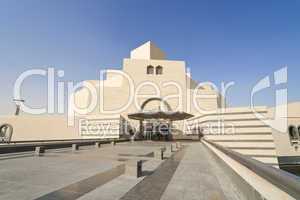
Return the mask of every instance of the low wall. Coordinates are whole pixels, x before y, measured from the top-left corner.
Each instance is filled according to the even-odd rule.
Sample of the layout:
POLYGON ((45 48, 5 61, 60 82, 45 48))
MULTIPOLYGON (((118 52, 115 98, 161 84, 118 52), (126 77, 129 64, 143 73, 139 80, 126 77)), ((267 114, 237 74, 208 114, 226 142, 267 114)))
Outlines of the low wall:
POLYGON ((225 171, 230 174, 232 179, 245 196, 246 195, 248 199, 270 199, 274 200, 291 199, 295 200, 296 199, 286 192, 282 190, 275 185, 260 176, 245 166, 230 157, 207 142, 203 140, 202 141, 210 150, 214 152, 218 159, 224 163, 225 171))
POLYGON ((13 130, 12 141, 41 140, 48 140, 71 139, 83 139, 79 134, 78 130, 78 121, 77 119, 74 126, 70 128, 67 124, 67 116, 60 116, 56 115, 50 116, 29 116, 21 115, 19 116, 0 116, 0 124, 8 123, 13 126, 13 130))

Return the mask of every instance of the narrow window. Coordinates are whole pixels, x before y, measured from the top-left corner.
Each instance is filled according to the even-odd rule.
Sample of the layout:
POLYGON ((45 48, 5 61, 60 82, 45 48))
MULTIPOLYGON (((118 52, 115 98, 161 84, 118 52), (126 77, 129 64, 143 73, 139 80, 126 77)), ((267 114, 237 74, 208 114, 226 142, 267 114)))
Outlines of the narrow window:
POLYGON ((157 75, 161 75, 163 73, 163 69, 162 66, 157 66, 156 69, 156 73, 157 75))
POLYGON ((154 74, 154 67, 150 65, 148 66, 147 67, 147 74, 154 74))

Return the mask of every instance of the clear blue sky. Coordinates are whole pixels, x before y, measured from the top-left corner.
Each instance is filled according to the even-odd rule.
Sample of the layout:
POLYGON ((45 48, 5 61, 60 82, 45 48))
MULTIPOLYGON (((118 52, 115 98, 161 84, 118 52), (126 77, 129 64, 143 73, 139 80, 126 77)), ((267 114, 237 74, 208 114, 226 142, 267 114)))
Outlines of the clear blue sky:
MULTIPOLYGON (((98 71, 104 68, 120 68, 124 57, 128 57, 130 50, 149 40, 153 41, 167 53, 169 59, 185 60, 195 79, 199 81, 211 81, 218 85, 223 81, 235 81, 236 85, 230 90, 228 100, 231 106, 249 105, 249 90, 259 79, 286 65, 288 66, 288 84, 290 101, 300 100, 299 85, 298 81, 300 73, 300 0, 283 1, 269 0, 236 1, 226 0, 189 1, 159 0, 124 0, 120 1, 108 0, 25 0, 0 0, 0 45, 1 93, 0 110, 1 114, 13 112, 14 107, 11 102, 13 84, 18 75, 25 70, 32 68, 43 68, 50 66, 60 69, 65 70, 65 77, 61 81, 74 80, 97 79, 98 71)), ((45 80, 41 78, 34 78, 27 81, 24 91, 24 96, 26 100, 37 107, 45 104, 45 80)), ((257 96, 257 105, 272 105, 274 101, 273 90, 267 90, 257 96)))

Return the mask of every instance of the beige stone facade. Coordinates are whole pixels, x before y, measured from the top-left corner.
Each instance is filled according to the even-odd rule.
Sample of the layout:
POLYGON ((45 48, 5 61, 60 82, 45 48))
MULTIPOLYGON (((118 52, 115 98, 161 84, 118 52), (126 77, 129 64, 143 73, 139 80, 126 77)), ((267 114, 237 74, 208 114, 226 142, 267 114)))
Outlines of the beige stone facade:
MULTIPOLYGON (((198 86, 197 82, 193 80, 188 72, 185 62, 183 61, 166 60, 163 52, 151 42, 148 42, 130 52, 131 58, 124 58, 122 69, 117 71, 113 71, 107 70, 106 75, 106 79, 102 81, 94 80, 87 80, 88 84, 94 85, 98 92, 101 88, 103 92, 99 96, 99 100, 95 109, 85 117, 95 116, 102 118, 111 118, 111 116, 120 115, 127 119, 128 114, 140 111, 142 103, 151 98, 160 98, 165 103, 169 105, 169 111, 182 111, 196 115, 200 115, 202 111, 215 111, 219 106, 221 97, 218 92, 208 85, 203 85, 197 89, 197 103, 201 110, 196 109, 193 100, 194 90, 198 86), (134 93, 129 93, 132 88, 134 93), (161 72, 157 72, 158 68, 160 68, 161 72), (130 102, 129 99, 133 96, 134 97, 130 102), (119 110, 116 112, 111 112, 114 110, 119 110)), ((80 107, 87 107, 90 101, 88 96, 90 95, 87 89, 83 89, 76 93, 76 105, 80 107)), ((148 103, 144 110, 152 111, 160 108, 161 101, 154 101, 148 103)), ((184 127, 183 121, 172 123, 177 126, 175 131, 183 133, 184 127)), ((136 124, 136 121, 130 119, 130 123, 136 124)))
MULTIPOLYGON (((123 124, 129 124, 130 131, 135 134, 141 131, 141 121, 128 118, 129 114, 140 112, 155 112, 159 111, 168 112, 184 112, 195 116, 189 119, 175 121, 167 120, 170 126, 170 132, 178 138, 192 134, 203 134, 205 139, 210 140, 244 154, 271 165, 278 165, 277 156, 300 156, 298 146, 300 139, 291 141, 288 130, 284 133, 280 133, 264 123, 254 115, 253 108, 244 107, 234 108, 221 107, 224 100, 217 90, 208 84, 200 84, 192 78, 184 61, 168 60, 165 53, 151 42, 148 42, 131 51, 130 57, 123 60, 123 64, 120 70, 105 70, 105 77, 101 80, 88 80, 84 82, 84 86, 94 88, 96 92, 96 97, 91 95, 91 90, 84 88, 74 93, 75 104, 82 112, 75 115, 75 126, 69 127, 65 116, 32 116, 2 117, 0 122, 12 124, 14 128, 12 140, 43 140, 54 139, 115 138, 121 137, 129 128, 123 124), (93 100, 97 102, 91 111, 87 109, 93 100)), ((294 125, 300 128, 300 103, 290 103, 288 107, 288 125, 294 125)), ((272 117, 275 108, 255 107, 255 111, 268 118, 272 117)))

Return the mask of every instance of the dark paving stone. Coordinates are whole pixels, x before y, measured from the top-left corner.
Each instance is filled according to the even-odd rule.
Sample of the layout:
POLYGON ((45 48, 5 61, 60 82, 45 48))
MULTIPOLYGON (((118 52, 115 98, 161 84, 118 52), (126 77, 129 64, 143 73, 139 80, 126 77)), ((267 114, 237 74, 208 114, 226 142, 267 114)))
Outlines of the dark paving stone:
POLYGON ((118 158, 117 160, 123 162, 130 160, 128 159, 122 158, 118 158))
POLYGON ((154 152, 153 152, 146 154, 143 155, 139 154, 141 155, 132 154, 128 154, 122 153, 117 155, 121 156, 132 157, 130 156, 135 157, 154 157, 154 152))
POLYGON ((154 173, 149 176, 145 178, 139 183, 125 194, 121 199, 124 200, 147 200, 160 199, 160 198, 164 192, 170 181, 185 153, 185 150, 183 149, 170 157, 169 159, 164 162, 156 169, 154 173))
POLYGON ((109 170, 105 172, 100 173, 88 178, 72 184, 60 189, 47 194, 36 199, 39 200, 68 200, 72 200, 78 198, 91 191, 102 185, 123 174, 124 174, 125 170, 125 165, 123 164, 109 170))

